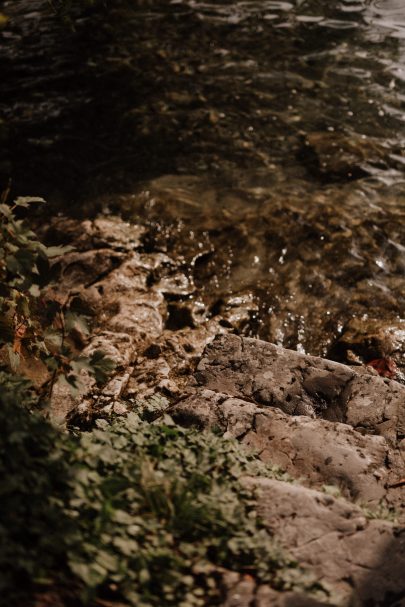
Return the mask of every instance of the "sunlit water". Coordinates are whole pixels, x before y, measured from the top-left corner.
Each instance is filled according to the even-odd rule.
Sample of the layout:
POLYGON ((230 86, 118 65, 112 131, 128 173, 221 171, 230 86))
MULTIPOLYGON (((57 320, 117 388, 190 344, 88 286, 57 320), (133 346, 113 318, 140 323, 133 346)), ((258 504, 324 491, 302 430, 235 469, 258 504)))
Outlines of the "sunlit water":
POLYGON ((249 310, 243 331, 307 352, 324 355, 352 317, 395 321, 404 316, 404 280, 405 4, 402 0, 358 1, 323 0, 212 2, 178 0, 134 3, 132 8, 116 9, 100 21, 86 15, 73 33, 55 21, 43 2, 4 1, 2 10, 12 16, 2 44, 6 52, 2 62, 6 83, 2 111, 10 130, 5 174, 10 171, 19 187, 78 208, 77 200, 94 200, 98 208, 123 210, 127 216, 151 223, 153 246, 183 256, 192 299, 204 304, 206 317, 219 311, 232 317, 231 310, 249 310))

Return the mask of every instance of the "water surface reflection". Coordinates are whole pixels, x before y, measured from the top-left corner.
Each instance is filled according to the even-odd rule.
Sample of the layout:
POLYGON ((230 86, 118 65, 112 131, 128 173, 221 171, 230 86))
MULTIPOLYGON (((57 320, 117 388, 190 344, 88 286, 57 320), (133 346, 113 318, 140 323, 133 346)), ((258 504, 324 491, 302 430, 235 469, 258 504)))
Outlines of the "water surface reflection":
POLYGON ((114 8, 106 19, 95 22, 90 14, 79 22, 77 32, 62 36, 44 2, 33 0, 29 14, 26 1, 2 3, 12 17, 3 45, 8 76, 2 112, 12 132, 9 157, 15 181, 54 199, 90 199, 153 225, 155 246, 178 251, 188 262, 188 273, 196 288, 193 298, 203 301, 209 315, 240 305, 249 308, 244 332, 316 354, 326 354, 351 317, 396 325, 404 315, 404 69, 405 6, 398 0, 345 0, 326 3, 322 0, 213 2, 193 0, 142 2, 114 8))

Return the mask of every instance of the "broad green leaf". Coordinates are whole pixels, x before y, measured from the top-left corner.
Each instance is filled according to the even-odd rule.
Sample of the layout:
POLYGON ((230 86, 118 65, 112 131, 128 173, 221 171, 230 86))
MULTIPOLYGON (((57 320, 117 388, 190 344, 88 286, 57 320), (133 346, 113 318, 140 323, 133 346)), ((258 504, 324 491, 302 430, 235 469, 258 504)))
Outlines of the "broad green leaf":
POLYGON ((97 383, 105 383, 116 368, 116 363, 111 359, 106 356, 102 351, 97 350, 91 354, 90 361, 91 371, 96 379, 97 383))
POLYGON ((97 555, 96 560, 97 564, 104 569, 108 571, 115 571, 118 566, 118 561, 116 556, 104 550, 100 550, 97 555))
POLYGON ((11 210, 9 206, 5 204, 0 204, 0 214, 7 218, 8 219, 12 218, 13 215, 11 210))
POLYGON ((115 522, 122 525, 131 525, 133 522, 133 517, 131 516, 126 512, 122 510, 116 510, 111 514, 111 519, 115 522))
POLYGON ((82 563, 71 560, 69 563, 70 568, 74 574, 78 576, 87 586, 91 588, 98 585, 104 578, 106 573, 106 569, 101 571, 93 565, 89 563, 82 563))

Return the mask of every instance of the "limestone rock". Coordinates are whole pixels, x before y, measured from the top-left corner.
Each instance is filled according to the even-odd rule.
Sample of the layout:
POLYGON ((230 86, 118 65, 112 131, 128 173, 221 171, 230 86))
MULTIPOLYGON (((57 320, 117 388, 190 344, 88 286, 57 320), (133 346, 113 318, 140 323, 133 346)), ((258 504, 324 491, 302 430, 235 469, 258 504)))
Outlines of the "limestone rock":
MULTIPOLYGON (((388 521, 368 520, 364 506, 377 516, 381 499, 388 507, 396 507, 401 517, 401 490, 390 490, 390 484, 405 476, 405 385, 365 371, 364 367, 352 367, 292 351, 261 341, 228 334, 233 328, 241 331, 255 310, 254 300, 230 298, 214 314, 195 297, 195 284, 181 265, 161 252, 144 253, 139 247, 143 231, 118 220, 103 217, 92 221, 66 223, 65 242, 74 239, 76 251, 65 256, 60 265, 63 278, 55 295, 78 298, 94 321, 83 355, 101 349, 117 364, 115 373, 100 391, 93 378, 83 371, 83 392, 76 400, 58 387, 54 392, 53 413, 58 416, 77 416, 91 427, 93 415, 125 415, 137 400, 160 394, 178 401, 168 409, 179 424, 218 429, 226 436, 235 438, 248 449, 258 452, 261 459, 282 468, 294 482, 256 478, 246 479, 246 484, 257 493, 260 515, 279 542, 316 578, 329 584, 333 592, 329 604, 355 607, 388 605, 405 590, 402 574, 405 564, 404 533, 388 521), (324 491, 324 485, 338 486, 342 495, 338 500, 324 491)), ((277 592, 266 585, 258 585, 252 577, 230 572, 224 576, 226 595, 223 607, 315 607, 324 603, 293 592, 277 592)), ((62 231, 56 218, 52 229, 62 231)))
POLYGON ((331 604, 348 605, 390 605, 390 597, 401 596, 405 589, 403 574, 405 567, 405 533, 397 531, 391 523, 377 520, 367 521, 359 508, 344 501, 301 486, 270 479, 252 479, 247 482, 259 489, 258 510, 266 525, 297 560, 304 567, 315 573, 332 588, 338 599, 331 604))
POLYGON ((184 273, 183 261, 176 262, 162 252, 139 252, 140 242, 144 229, 113 218, 102 217, 91 221, 66 220, 66 225, 56 218, 48 231, 55 241, 71 242, 76 249, 57 261, 60 273, 60 281, 50 289, 49 296, 63 302, 74 299, 91 319, 91 336, 79 336, 84 347, 82 354, 89 355, 96 350, 101 350, 116 364, 116 372, 109 384, 100 390, 91 376, 85 371, 80 373, 82 382, 79 394, 74 399, 68 391, 55 386, 51 407, 57 416, 74 417, 78 412, 84 422, 97 410, 117 410, 117 399, 126 396, 145 399, 158 393, 168 396, 177 395, 191 373, 206 344, 217 334, 228 330, 219 324, 220 318, 207 320, 204 306, 197 300, 189 301, 195 288, 191 279, 184 273))
POLYGON ((266 585, 256 586, 254 579, 240 579, 239 575, 232 572, 224 575, 224 583, 227 593, 226 601, 220 607, 315 607, 319 607, 327 605, 328 603, 321 602, 309 596, 294 592, 279 592, 266 585))
POLYGON ((201 390, 180 402, 171 410, 175 420, 184 425, 192 425, 202 428, 218 428, 228 436, 232 436, 257 453, 262 460, 277 466, 294 478, 313 487, 321 488, 325 485, 336 485, 346 497, 366 505, 377 506, 383 498, 389 497, 387 487, 394 474, 405 473, 402 458, 397 457, 396 467, 389 465, 391 454, 387 441, 381 436, 362 435, 348 425, 304 416, 290 416, 275 408, 261 408, 252 403, 208 390, 201 390))
POLYGON ((223 335, 208 346, 195 375, 197 384, 206 388, 256 403, 264 407, 275 407, 291 415, 304 415, 347 423, 366 432, 381 434, 393 441, 405 435, 405 387, 397 382, 376 376, 358 373, 351 367, 316 357, 305 355, 258 340, 230 335, 223 335))

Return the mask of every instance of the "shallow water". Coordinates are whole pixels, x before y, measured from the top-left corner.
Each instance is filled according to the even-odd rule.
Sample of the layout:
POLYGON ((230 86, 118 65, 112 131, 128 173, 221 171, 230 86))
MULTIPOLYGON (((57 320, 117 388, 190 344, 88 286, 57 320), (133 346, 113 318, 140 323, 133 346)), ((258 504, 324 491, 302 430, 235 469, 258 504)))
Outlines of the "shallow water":
POLYGON ((10 132, 4 173, 12 172, 17 190, 46 195, 66 208, 105 209, 121 209, 127 216, 151 224, 148 246, 177 253, 189 281, 189 302, 204 308, 206 317, 221 311, 239 330, 314 354, 326 355, 351 318, 395 323, 404 316, 404 198, 405 5, 399 0, 325 2, 321 0, 213 2, 190 0, 139 2, 112 11, 101 20, 84 15, 73 33, 58 23, 42 1, 29 2, 4 2, 2 10, 12 16, 1 45, 6 52, 0 65, 6 76, 2 110, 10 132))

